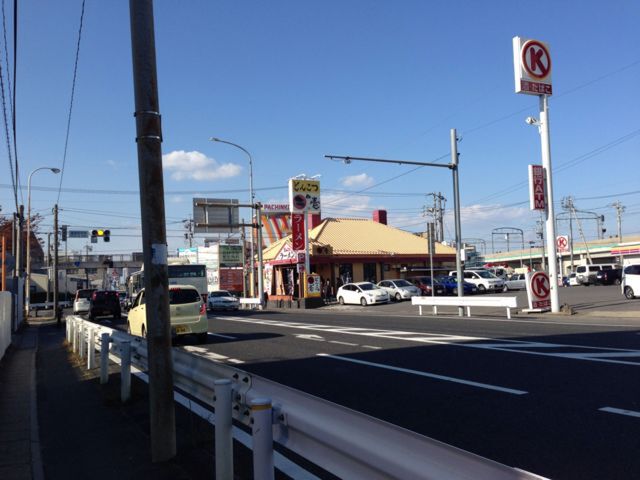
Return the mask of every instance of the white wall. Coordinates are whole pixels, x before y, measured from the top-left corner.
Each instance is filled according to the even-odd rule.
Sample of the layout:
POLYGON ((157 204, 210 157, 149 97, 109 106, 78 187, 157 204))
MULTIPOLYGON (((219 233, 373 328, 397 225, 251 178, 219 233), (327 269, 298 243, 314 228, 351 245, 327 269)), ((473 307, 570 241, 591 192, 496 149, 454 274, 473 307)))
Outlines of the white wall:
POLYGON ((3 290, 0 294, 0 359, 2 359, 7 349, 11 342, 12 320, 11 316, 12 306, 12 294, 3 290))

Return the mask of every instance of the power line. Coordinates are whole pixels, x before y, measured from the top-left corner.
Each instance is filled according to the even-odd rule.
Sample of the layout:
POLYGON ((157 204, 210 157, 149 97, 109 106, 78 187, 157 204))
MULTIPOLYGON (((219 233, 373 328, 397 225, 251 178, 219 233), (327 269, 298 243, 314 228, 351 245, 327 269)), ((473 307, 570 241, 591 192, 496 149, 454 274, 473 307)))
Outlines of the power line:
POLYGON ((67 155, 71 120, 74 98, 77 75, 78 64, 80 49, 82 34, 84 13, 85 9, 85 0, 82 1, 80 20, 76 50, 73 75, 71 94, 69 109, 68 114, 67 125, 64 148, 62 167, 60 174, 60 180, 56 204, 58 204, 60 200, 61 191, 65 170, 67 155))

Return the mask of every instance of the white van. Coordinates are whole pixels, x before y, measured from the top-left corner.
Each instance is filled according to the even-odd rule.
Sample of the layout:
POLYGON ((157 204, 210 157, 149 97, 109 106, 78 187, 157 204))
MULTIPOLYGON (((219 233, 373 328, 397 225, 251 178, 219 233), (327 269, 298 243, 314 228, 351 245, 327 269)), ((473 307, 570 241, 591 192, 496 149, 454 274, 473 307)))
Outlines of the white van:
POLYGON ((624 267, 621 285, 623 295, 628 299, 632 299, 640 297, 640 264, 632 264, 624 267))
MULTIPOLYGON (((476 270, 464 270, 463 275, 464 281, 476 285, 479 293, 502 291, 504 286, 504 281, 485 269, 480 269, 476 270)), ((457 271, 452 271, 448 274, 456 278, 457 271)))
POLYGON ((576 267, 576 276, 578 283, 587 286, 595 283, 596 277, 597 272, 601 270, 609 270, 620 267, 616 264, 593 264, 591 265, 580 265, 576 267))

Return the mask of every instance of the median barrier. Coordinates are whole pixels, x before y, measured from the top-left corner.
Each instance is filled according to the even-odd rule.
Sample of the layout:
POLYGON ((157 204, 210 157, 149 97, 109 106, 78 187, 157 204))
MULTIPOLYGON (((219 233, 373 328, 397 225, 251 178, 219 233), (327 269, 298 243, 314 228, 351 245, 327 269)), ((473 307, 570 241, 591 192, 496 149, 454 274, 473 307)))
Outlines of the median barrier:
POLYGON ((518 308, 517 297, 505 297, 503 296, 490 298, 484 297, 446 297, 424 296, 414 296, 411 300, 413 305, 419 306, 419 315, 422 315, 422 306, 432 306, 434 316, 438 313, 437 308, 443 306, 464 307, 466 310, 468 318, 471 316, 471 307, 483 307, 506 308, 507 318, 511 320, 511 308, 518 308))

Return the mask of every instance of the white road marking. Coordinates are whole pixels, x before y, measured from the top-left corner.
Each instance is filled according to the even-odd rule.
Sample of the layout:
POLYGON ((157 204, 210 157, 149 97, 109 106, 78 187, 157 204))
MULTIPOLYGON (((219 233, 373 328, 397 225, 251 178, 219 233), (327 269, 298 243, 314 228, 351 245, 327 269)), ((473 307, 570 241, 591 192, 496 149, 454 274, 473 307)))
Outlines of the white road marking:
POLYGON ((449 345, 461 347, 559 358, 566 359, 635 366, 640 366, 640 350, 625 349, 612 347, 603 347, 535 342, 530 341, 441 334, 425 332, 414 332, 365 328, 359 328, 277 321, 255 318, 248 319, 243 317, 219 317, 220 320, 225 320, 244 323, 267 325, 277 327, 316 331, 404 341, 440 345, 449 345), (532 349, 560 349, 562 348, 570 350, 565 352, 536 351, 532 349), (637 361, 614 360, 615 357, 637 358, 637 361), (576 349, 588 350, 584 352, 575 352, 576 349))
POLYGON ((458 378, 414 370, 377 363, 369 362, 346 357, 320 353, 317 356, 369 366, 379 368, 431 378, 465 385, 480 388, 502 392, 517 395, 523 395, 529 393, 525 391, 507 388, 494 385, 471 381, 458 378))
POLYGON ((184 346, 183 349, 189 352, 214 361, 222 363, 224 362, 229 363, 240 364, 244 363, 244 361, 232 358, 210 351, 203 347, 189 346, 184 346))
POLYGON ((295 334, 296 338, 309 340, 320 341, 324 341, 324 338, 320 336, 311 334, 298 334, 300 335, 296 335, 295 334))
POLYGON ((621 409, 616 408, 612 407, 605 407, 598 409, 600 411, 617 414, 629 416, 636 417, 640 418, 640 412, 636 411, 621 409))
POLYGON ((234 340, 238 339, 236 337, 220 334, 209 332, 209 335, 213 335, 214 336, 223 338, 228 339, 234 340))
POLYGON ((362 345, 363 348, 373 349, 378 350, 383 348, 378 346, 362 345))
POLYGON ((329 341, 329 343, 337 344, 341 345, 352 346, 359 346, 359 344, 346 342, 338 341, 329 341))

